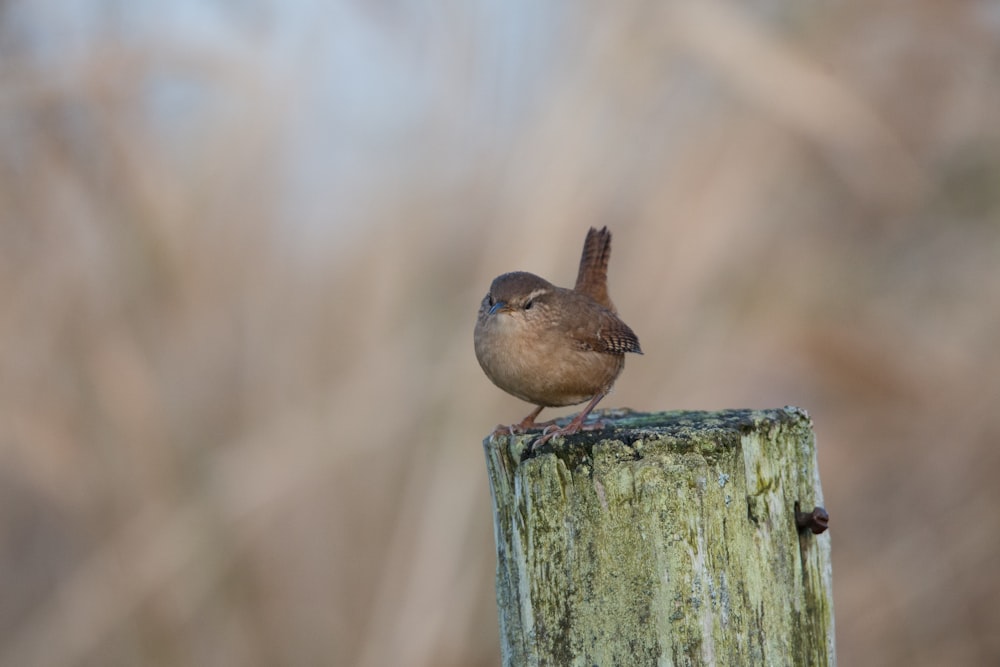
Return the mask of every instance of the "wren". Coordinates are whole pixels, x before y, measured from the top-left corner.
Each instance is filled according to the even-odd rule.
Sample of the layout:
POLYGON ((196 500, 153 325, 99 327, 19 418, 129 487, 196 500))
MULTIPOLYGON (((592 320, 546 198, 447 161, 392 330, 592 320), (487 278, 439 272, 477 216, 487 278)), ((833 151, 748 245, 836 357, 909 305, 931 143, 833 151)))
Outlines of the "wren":
POLYGON ((555 435, 569 435, 580 431, 588 414, 610 390, 623 369, 626 352, 642 354, 637 336, 618 316, 607 290, 607 270, 611 246, 611 233, 605 227, 599 230, 591 228, 585 239, 575 287, 571 289, 558 287, 533 274, 519 271, 501 275, 494 280, 480 307, 474 335, 475 352, 482 369, 493 383, 508 393, 538 407, 516 425, 496 428, 518 432, 546 426, 541 438, 533 444, 534 449, 555 435), (544 408, 578 404, 589 401, 583 410, 564 427, 551 430, 554 422, 538 423, 534 421, 544 408))

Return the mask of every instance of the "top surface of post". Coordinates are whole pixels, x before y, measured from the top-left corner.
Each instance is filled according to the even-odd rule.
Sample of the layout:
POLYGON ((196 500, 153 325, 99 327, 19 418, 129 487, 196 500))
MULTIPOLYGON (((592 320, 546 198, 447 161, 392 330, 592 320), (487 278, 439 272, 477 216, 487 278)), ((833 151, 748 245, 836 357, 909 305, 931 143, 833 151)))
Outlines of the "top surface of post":
POLYGON ((493 443, 505 443, 518 452, 518 459, 525 460, 549 453, 562 454, 591 450, 596 443, 604 441, 618 441, 630 448, 638 443, 639 449, 669 446, 675 449, 687 446, 707 455, 713 450, 737 445, 741 436, 766 425, 812 428, 811 418, 804 409, 792 406, 782 408, 754 410, 750 409, 732 409, 716 411, 681 411, 639 412, 626 409, 608 409, 595 411, 591 416, 606 423, 606 428, 582 431, 566 438, 555 438, 532 452, 531 445, 539 436, 538 432, 514 435, 493 434, 484 440, 486 447, 493 443))

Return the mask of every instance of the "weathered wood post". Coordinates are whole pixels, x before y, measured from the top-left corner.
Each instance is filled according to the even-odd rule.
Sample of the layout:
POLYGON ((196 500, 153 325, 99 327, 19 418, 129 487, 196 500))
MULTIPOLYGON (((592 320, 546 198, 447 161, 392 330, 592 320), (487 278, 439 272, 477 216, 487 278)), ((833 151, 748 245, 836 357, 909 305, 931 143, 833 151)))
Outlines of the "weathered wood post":
POLYGON ((811 421, 803 409, 789 408, 759 411, 635 413, 606 412, 610 428, 555 440, 530 454, 531 436, 501 436, 484 440, 493 501, 498 564, 496 578, 503 665, 509 667, 747 665, 835 665, 830 538, 797 526, 796 506, 806 512, 823 505, 811 421))

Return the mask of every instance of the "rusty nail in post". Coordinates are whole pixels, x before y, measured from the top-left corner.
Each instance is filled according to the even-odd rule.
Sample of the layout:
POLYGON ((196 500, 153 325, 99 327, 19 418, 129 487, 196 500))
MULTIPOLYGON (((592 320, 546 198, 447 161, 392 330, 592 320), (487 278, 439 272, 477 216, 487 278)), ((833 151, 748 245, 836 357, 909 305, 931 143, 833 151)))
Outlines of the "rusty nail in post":
POLYGON ((810 512, 801 512, 798 503, 795 504, 795 515, 796 525, 799 530, 809 529, 813 534, 820 534, 826 531, 829 526, 829 515, 823 507, 817 506, 810 512))

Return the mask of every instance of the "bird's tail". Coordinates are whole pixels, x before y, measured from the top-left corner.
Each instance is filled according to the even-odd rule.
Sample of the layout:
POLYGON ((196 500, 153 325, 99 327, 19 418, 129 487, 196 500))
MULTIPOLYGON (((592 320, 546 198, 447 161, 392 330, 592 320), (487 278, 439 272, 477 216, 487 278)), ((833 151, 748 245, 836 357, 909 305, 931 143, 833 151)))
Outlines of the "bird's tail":
POLYGON ((588 296, 611 311, 616 312, 608 293, 607 284, 607 271, 611 248, 611 235, 606 226, 599 230, 592 228, 588 231, 583 248, 576 282, 575 290, 588 296))

